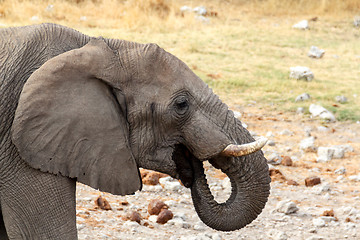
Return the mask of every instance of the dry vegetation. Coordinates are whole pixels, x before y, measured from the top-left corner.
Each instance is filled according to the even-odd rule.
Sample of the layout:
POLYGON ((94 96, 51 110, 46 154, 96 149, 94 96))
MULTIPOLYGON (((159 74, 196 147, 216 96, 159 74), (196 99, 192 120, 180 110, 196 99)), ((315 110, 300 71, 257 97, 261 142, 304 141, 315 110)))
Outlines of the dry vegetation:
POLYGON ((49 0, 2 0, 0 4, 0 26, 17 26, 45 22, 54 22, 75 28, 89 35, 124 39, 141 42, 155 42, 183 60, 231 106, 256 101, 258 106, 267 110, 294 111, 298 106, 308 107, 310 103, 320 103, 336 113, 339 120, 360 120, 360 49, 359 44, 360 30, 352 25, 353 17, 360 14, 360 0, 323 0, 319 1, 305 0, 231 0, 223 1, 219 0, 201 1, 150 0, 142 1, 130 0, 126 1, 116 0, 49 0), (179 8, 184 5, 193 7, 201 5, 217 13, 217 17, 208 17, 210 23, 204 23, 195 18, 193 13, 181 14, 179 8), (309 66, 316 76, 312 82, 296 81, 288 78, 290 67, 297 65, 309 66), (318 60, 307 58, 307 52, 312 44, 326 50, 325 56, 318 60), (302 19, 310 19, 318 16, 318 21, 310 21, 310 30, 304 31, 291 29, 292 25, 302 19), (303 103, 294 103, 295 96, 307 91, 313 97, 310 101, 303 103), (339 104, 334 101, 335 95, 345 95, 350 101, 345 104, 339 104))

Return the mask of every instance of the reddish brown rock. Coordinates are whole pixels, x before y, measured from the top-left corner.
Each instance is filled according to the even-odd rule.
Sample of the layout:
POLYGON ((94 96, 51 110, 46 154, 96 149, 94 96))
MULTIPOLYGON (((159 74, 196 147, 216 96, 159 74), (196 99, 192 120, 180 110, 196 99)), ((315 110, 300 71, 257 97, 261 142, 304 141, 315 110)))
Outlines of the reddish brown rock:
POLYGON ((142 179, 143 184, 148 185, 155 185, 159 184, 159 178, 160 174, 156 172, 150 172, 143 178, 142 179))
POLYGON ((281 170, 275 169, 271 169, 269 170, 269 174, 270 176, 272 181, 274 181, 285 182, 286 180, 285 176, 283 176, 283 174, 279 171, 281 170))
POLYGON ((169 221, 169 220, 173 218, 173 214, 170 210, 166 209, 162 209, 160 213, 157 218, 157 221, 156 222, 160 224, 164 224, 169 221))
POLYGON ((308 188, 309 187, 320 184, 321 182, 320 178, 315 176, 311 177, 309 177, 305 179, 305 184, 308 188))
POLYGON ((292 166, 293 164, 293 163, 292 159, 288 156, 284 156, 282 159, 281 164, 285 166, 292 166))
POLYGON ((157 199, 153 199, 153 201, 152 199, 148 206, 148 211, 150 215, 158 215, 161 211, 162 209, 166 209, 169 207, 162 201, 157 199))
POLYGON ((134 211, 132 212, 128 215, 128 219, 131 221, 134 221, 139 223, 140 225, 141 219, 142 219, 140 214, 138 212, 134 211))
POLYGON ((168 176, 168 175, 159 172, 146 170, 145 169, 141 169, 140 171, 143 184, 148 185, 155 185, 159 184, 159 180, 160 178, 168 176))
POLYGON ((110 210, 112 209, 109 203, 104 197, 100 196, 95 200, 95 203, 97 207, 102 209, 105 210, 110 210))
POLYGON ((287 182, 287 186, 288 185, 298 186, 299 185, 296 181, 292 180, 288 180, 287 182))
POLYGON ((321 216, 325 216, 334 217, 335 216, 334 211, 333 209, 329 210, 325 210, 321 215, 321 216))

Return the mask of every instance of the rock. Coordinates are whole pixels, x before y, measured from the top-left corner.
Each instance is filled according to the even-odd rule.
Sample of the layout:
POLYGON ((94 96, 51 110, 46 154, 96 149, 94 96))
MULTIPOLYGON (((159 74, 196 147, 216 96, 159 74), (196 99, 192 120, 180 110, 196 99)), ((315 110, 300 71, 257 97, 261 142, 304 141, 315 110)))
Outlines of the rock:
POLYGON ((329 184, 325 184, 323 185, 319 185, 315 187, 314 186, 313 192, 318 195, 322 194, 326 192, 330 192, 331 189, 329 184))
POLYGON ((309 29, 309 27, 308 20, 303 20, 293 25, 292 28, 304 30, 309 29))
POLYGON ((345 96, 341 95, 340 96, 336 96, 335 98, 335 102, 336 101, 340 103, 344 103, 348 102, 348 100, 345 96))
POLYGON ((45 9, 45 11, 50 12, 52 12, 54 8, 54 5, 53 4, 49 4, 45 9))
POLYGON ((269 131, 266 133, 266 137, 269 138, 274 137, 274 136, 273 132, 269 131))
POLYGON ((151 200, 148 206, 148 211, 150 215, 158 215, 161 211, 163 209, 167 209, 168 207, 163 201, 156 199, 152 199, 154 200, 151 200))
POLYGON ((276 209, 279 212, 283 213, 287 215, 289 214, 296 213, 299 209, 293 201, 288 200, 285 200, 281 201, 277 204, 276 209))
POLYGON ((346 172, 346 168, 342 167, 341 167, 337 169, 336 169, 334 173, 337 174, 345 174, 346 172))
POLYGON ((287 129, 285 129, 279 132, 280 135, 292 136, 294 133, 291 131, 287 129))
POLYGON ((288 166, 292 166, 293 164, 292 159, 288 156, 284 156, 281 161, 281 165, 288 166))
POLYGON ((276 144, 274 140, 269 140, 267 143, 268 146, 275 146, 276 144))
POLYGON ((340 159, 344 158, 345 153, 345 149, 341 147, 337 146, 332 146, 334 147, 330 147, 334 150, 333 158, 336 159, 340 159))
POLYGON ((281 163, 282 159, 282 158, 279 154, 275 153, 273 153, 267 157, 268 163, 274 165, 279 165, 281 163))
POLYGON ((214 240, 222 240, 222 238, 220 234, 218 233, 214 233, 213 235, 212 233, 211 239, 214 240))
POLYGON ((87 16, 81 16, 79 20, 82 22, 88 21, 87 20, 87 16))
POLYGON ((199 7, 195 7, 193 10, 193 12, 194 12, 199 15, 205 16, 207 13, 207 11, 205 7, 203 6, 197 6, 199 7))
POLYGON ((140 214, 136 211, 132 211, 128 216, 127 219, 130 219, 128 220, 136 222, 140 224, 141 220, 142 219, 140 214))
POLYGON ((353 175, 349 176, 349 178, 350 180, 360 182, 360 174, 356 175, 353 175))
POLYGON ((318 156, 317 158, 317 162, 326 162, 330 161, 333 157, 335 150, 333 148, 325 147, 319 147, 317 152, 318 156))
POLYGON ((295 67, 291 67, 290 70, 290 75, 289 77, 297 80, 301 80, 302 79, 308 81, 312 81, 314 77, 314 75, 311 70, 307 67, 301 66, 297 66, 295 67))
POLYGON ((332 122, 336 121, 336 119, 334 115, 329 111, 323 107, 319 105, 313 104, 311 104, 309 108, 309 112, 311 113, 313 117, 318 117, 324 120, 326 120, 332 122))
POLYGON ((35 15, 31 17, 30 20, 30 21, 35 22, 37 22, 41 19, 37 16, 35 15))
POLYGON ((204 224, 201 222, 199 222, 194 225, 194 230, 200 231, 204 231, 205 229, 204 224))
POLYGON ((317 129, 319 132, 330 132, 330 129, 327 127, 322 126, 318 126, 317 129))
POLYGON ((306 239, 307 240, 324 240, 327 239, 321 236, 312 236, 306 239))
POLYGON ((314 177, 309 177, 305 179, 305 186, 310 187, 321 183, 321 181, 319 177, 313 176, 314 177))
POLYGON ((319 49, 319 48, 315 46, 311 46, 311 47, 308 53, 308 56, 314 58, 322 58, 325 52, 323 49, 319 49))
POLYGON ((188 6, 184 5, 185 6, 180 7, 180 11, 183 12, 191 12, 192 10, 192 8, 188 6))
POLYGON ((156 215, 153 215, 149 216, 148 220, 151 222, 156 223, 157 219, 158 216, 156 215))
POLYGON ((162 209, 160 213, 157 218, 157 221, 156 222, 160 224, 164 224, 168 222, 169 220, 173 218, 173 214, 170 210, 166 209, 162 209))
POLYGON ((242 115, 241 113, 237 111, 233 111, 234 115, 234 117, 240 119, 242 115))
POLYGON ((354 18, 354 22, 353 22, 355 27, 360 27, 360 16, 355 16, 354 18))
POLYGON ((326 223, 323 219, 319 218, 315 218, 314 220, 313 218, 313 225, 317 227, 323 227, 327 224, 326 223))
POLYGON ((174 179, 169 176, 169 177, 160 178, 159 181, 163 188, 165 188, 167 190, 173 191, 177 191, 181 189, 182 187, 179 181, 175 179, 174 179))
POLYGON ((112 210, 112 209, 109 203, 105 198, 100 195, 95 201, 95 205, 99 208, 105 210, 112 210))
POLYGON ((325 221, 325 223, 333 222, 337 221, 337 218, 330 216, 322 216, 319 218, 325 221))
POLYGON ((303 114, 305 111, 306 110, 302 107, 298 107, 296 111, 297 114, 303 114))
POLYGON ((354 150, 352 146, 347 144, 348 145, 342 145, 332 146, 335 147, 344 149, 344 152, 353 152, 354 150))
POLYGON ((167 224, 173 225, 180 228, 188 229, 192 226, 190 224, 186 222, 183 219, 179 218, 175 218, 175 217, 167 222, 169 223, 167 224))
POLYGON ((143 177, 143 173, 141 173, 142 177, 142 180, 143 184, 148 185, 155 185, 159 184, 159 179, 166 176, 165 174, 154 171, 148 171, 143 177))
POLYGON ((287 183, 287 185, 298 186, 299 185, 296 181, 292 180, 288 180, 287 183))
POLYGON ((296 97, 295 102, 304 101, 309 100, 310 99, 310 95, 308 93, 304 93, 296 97))
POLYGON ((316 150, 315 143, 315 139, 312 135, 311 137, 309 137, 305 139, 303 139, 300 143, 300 149, 306 152, 315 152, 316 150))

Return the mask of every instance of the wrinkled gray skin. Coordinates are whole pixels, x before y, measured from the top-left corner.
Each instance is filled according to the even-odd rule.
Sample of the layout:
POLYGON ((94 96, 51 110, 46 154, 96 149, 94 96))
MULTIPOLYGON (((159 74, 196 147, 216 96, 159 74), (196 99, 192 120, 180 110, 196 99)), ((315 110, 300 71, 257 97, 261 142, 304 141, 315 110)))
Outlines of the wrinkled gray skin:
POLYGON ((133 193, 141 188, 141 180, 139 176, 139 167, 160 171, 182 180, 186 187, 190 187, 195 208, 202 221, 214 229, 229 231, 241 228, 253 221, 263 209, 269 195, 269 184, 268 167, 261 151, 246 156, 235 158, 220 157, 219 153, 229 144, 240 144, 254 141, 249 133, 210 89, 179 59, 153 44, 140 44, 114 39, 92 38, 71 29, 51 24, 0 30, 1 47, 0 96, 0 201, 1 206, 0 239, 5 239, 6 234, 10 239, 77 239, 75 208, 75 183, 78 181, 100 190, 122 195, 133 193), (205 159, 227 174, 232 183, 232 193, 227 202, 219 204, 215 201, 207 185, 202 164, 205 159))

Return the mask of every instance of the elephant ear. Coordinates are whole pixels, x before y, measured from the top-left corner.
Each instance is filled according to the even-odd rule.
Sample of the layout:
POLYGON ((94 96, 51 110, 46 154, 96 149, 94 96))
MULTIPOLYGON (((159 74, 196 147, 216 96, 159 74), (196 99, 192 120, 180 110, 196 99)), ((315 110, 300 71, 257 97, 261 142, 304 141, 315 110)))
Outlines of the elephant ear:
POLYGON ((31 75, 25 85, 21 94, 12 127, 12 139, 23 159, 32 167, 42 171, 74 178, 80 182, 100 190, 122 195, 131 194, 140 189, 142 185, 137 165, 130 149, 128 124, 126 118, 126 103, 119 90, 114 91, 107 83, 109 79, 102 79, 98 77, 111 77, 114 71, 111 63, 115 55, 102 39, 96 39, 79 49, 73 50, 62 54, 49 60, 31 75))

